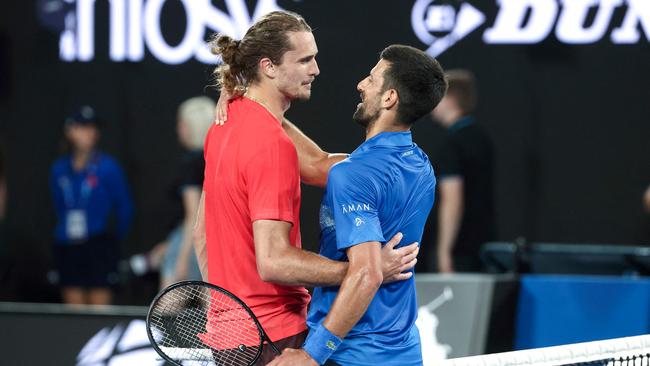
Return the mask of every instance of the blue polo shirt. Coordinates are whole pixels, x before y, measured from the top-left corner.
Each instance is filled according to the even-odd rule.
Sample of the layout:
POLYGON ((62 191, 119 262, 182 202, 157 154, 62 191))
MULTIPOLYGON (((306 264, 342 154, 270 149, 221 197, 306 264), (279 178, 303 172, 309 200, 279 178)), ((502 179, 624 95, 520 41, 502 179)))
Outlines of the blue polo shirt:
MULTIPOLYGON (((435 186, 435 176, 427 156, 412 140, 410 132, 383 132, 363 143, 348 158, 333 166, 329 172, 327 185, 320 212, 321 237, 320 242, 320 254, 337 261, 347 260, 346 249, 355 245, 371 241, 378 241, 383 244, 398 232, 405 234, 399 246, 421 241, 426 220, 434 202, 435 186)), ((422 364, 420 341, 416 326, 417 308, 414 277, 408 280, 382 285, 371 302, 367 311, 346 337, 331 359, 343 365, 396 365, 405 366, 422 364)), ((338 293, 339 286, 331 287, 318 287, 314 291, 308 317, 308 326, 313 329, 324 320, 338 293)))

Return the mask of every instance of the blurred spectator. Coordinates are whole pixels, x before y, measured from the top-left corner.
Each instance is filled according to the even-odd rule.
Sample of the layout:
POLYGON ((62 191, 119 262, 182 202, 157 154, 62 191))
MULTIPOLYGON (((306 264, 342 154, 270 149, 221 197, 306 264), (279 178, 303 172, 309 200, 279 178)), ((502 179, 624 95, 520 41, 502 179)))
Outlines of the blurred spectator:
POLYGON ((479 253, 481 244, 494 239, 495 231, 493 200, 493 147, 490 139, 484 130, 471 115, 475 107, 477 100, 475 81, 473 74, 465 70, 449 70, 447 74, 449 85, 448 92, 441 102, 432 112, 433 118, 443 125, 448 132, 437 157, 434 161, 435 170, 438 178, 438 192, 439 190, 437 237, 437 264, 439 272, 476 272, 482 269, 479 253))
POLYGON ((58 273, 64 302, 70 304, 110 304, 112 300, 112 286, 118 281, 117 264, 119 257, 119 243, 125 237, 132 218, 132 204, 124 173, 116 161, 105 153, 97 151, 96 147, 99 137, 97 119, 92 108, 85 105, 66 119, 64 129, 67 150, 67 154, 54 162, 51 171, 50 183, 57 219, 55 232, 54 258, 58 273))
POLYGON ((192 232, 202 190, 204 169, 203 144, 207 133, 214 120, 215 103, 209 97, 194 97, 183 102, 178 108, 177 121, 177 134, 180 143, 185 150, 178 161, 175 178, 172 187, 172 194, 174 199, 181 208, 178 212, 182 212, 182 217, 176 218, 177 225, 163 242, 158 244, 151 253, 151 261, 153 265, 160 261, 160 284, 161 288, 178 281, 191 279, 200 280, 201 276, 194 250, 192 232))
POLYGON ((644 206, 647 212, 650 212, 650 186, 648 186, 644 192, 643 201, 644 206))

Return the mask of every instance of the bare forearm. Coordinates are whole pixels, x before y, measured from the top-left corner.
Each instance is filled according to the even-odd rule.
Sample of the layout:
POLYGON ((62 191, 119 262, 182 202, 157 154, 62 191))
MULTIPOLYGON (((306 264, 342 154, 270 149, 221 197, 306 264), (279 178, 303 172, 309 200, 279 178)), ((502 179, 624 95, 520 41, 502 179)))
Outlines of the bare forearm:
POLYGON ((330 311, 323 324, 330 332, 340 338, 344 338, 364 314, 375 295, 379 287, 377 281, 367 278, 367 276, 362 274, 358 274, 346 278, 330 311))
POLYGON ((203 280, 208 282, 208 275, 207 252, 206 245, 205 222, 204 207, 205 209, 205 193, 202 192, 199 203, 199 205, 196 216, 196 220, 193 232, 193 240, 195 252, 203 280))
POLYGON ((177 275, 181 277, 186 277, 188 274, 188 263, 190 256, 194 255, 193 242, 193 233, 198 211, 201 194, 201 189, 195 185, 184 189, 182 195, 184 214, 181 243, 179 255, 177 262, 177 275))
POLYGON ((343 339, 364 314, 375 295, 382 282, 382 277, 376 257, 373 264, 357 265, 351 262, 350 267, 331 309, 322 325, 339 338, 343 339))
POLYGON ((301 131, 292 123, 285 119, 283 123, 284 130, 291 139, 295 146, 298 153, 300 168, 300 172, 302 181, 307 184, 317 186, 324 187, 327 182, 327 175, 329 170, 333 164, 346 158, 348 154, 331 154, 322 150, 318 145, 301 131))
POLYGON ((208 270, 207 255, 206 240, 205 231, 200 231, 195 228, 193 237, 193 241, 195 253, 197 257, 197 260, 202 277, 204 281, 208 282, 208 270))
POLYGON ((447 202, 445 203, 441 203, 438 225, 438 233, 437 237, 438 247, 438 255, 451 255, 460 226, 463 208, 461 202, 447 202))
POLYGON ((208 272, 207 253, 205 237, 199 239, 195 237, 194 242, 194 249, 197 256, 197 260, 201 274, 203 280, 207 282, 209 277, 208 276, 208 272))
POLYGON ((273 258, 267 261, 264 269, 259 271, 263 280, 284 285, 316 287, 317 286, 332 286, 341 284, 346 274, 348 267, 348 263, 344 262, 334 261, 312 252, 289 246, 278 252, 273 254, 273 258))

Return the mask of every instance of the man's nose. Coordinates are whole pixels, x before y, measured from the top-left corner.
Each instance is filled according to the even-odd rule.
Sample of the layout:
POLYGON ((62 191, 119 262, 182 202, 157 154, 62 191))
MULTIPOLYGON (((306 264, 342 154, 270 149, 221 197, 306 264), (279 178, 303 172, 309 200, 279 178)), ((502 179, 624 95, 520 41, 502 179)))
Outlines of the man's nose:
POLYGON ((320 74, 320 71, 317 63, 315 59, 314 60, 313 65, 312 75, 317 76, 320 74))
POLYGON ((357 85, 357 91, 362 92, 363 92, 363 86, 365 79, 361 80, 357 85))

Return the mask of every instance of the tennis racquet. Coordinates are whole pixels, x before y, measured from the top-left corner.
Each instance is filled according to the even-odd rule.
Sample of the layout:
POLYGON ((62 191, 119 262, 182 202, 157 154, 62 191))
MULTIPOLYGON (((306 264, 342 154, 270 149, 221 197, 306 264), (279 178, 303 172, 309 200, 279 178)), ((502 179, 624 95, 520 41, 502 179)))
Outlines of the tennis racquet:
POLYGON ((162 358, 174 365, 183 365, 184 361, 199 366, 252 366, 260 358, 265 341, 277 355, 281 353, 267 335, 254 314, 246 304, 227 290, 211 284, 200 281, 183 281, 172 285, 162 290, 153 301, 149 309, 146 320, 148 337, 153 347, 162 358))

